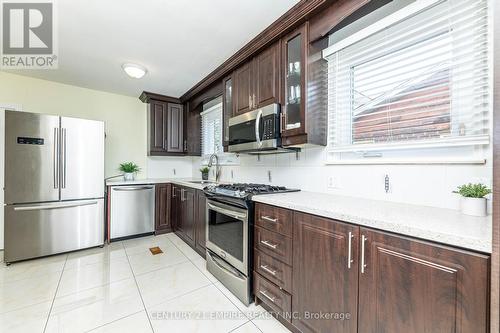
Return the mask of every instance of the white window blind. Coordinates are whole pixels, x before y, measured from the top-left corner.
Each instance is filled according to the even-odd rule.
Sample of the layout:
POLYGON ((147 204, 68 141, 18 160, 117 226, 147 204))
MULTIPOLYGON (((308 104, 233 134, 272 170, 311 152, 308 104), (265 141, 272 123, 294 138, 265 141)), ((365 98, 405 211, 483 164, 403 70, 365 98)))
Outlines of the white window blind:
POLYGON ((398 149, 483 145, 489 143, 490 78, 489 53, 488 0, 417 0, 416 2, 388 16, 369 27, 327 48, 322 54, 328 63, 329 151, 334 153, 380 151, 398 149))
POLYGON ((217 103, 201 113, 202 123, 202 154, 205 155, 218 154, 223 153, 222 132, 222 103, 217 103))

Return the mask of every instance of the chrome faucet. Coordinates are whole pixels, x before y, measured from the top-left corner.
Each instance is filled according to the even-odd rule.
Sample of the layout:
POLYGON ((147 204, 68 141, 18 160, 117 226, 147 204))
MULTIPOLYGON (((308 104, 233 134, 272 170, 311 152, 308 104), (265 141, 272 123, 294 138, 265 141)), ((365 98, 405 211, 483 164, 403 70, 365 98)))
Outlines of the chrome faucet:
POLYGON ((220 178, 221 170, 219 163, 219 159, 217 155, 215 153, 211 155, 209 159, 208 166, 209 168, 212 167, 213 163, 213 159, 215 158, 216 177, 216 182, 219 182, 220 178))

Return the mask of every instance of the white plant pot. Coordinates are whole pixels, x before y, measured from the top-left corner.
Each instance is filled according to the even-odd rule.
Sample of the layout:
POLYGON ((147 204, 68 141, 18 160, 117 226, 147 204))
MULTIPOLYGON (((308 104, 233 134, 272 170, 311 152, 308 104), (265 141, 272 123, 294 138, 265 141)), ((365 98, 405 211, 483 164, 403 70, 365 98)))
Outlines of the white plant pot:
POLYGON ((461 200, 461 210, 463 214, 475 216, 486 216, 487 214, 487 199, 485 198, 474 198, 462 197, 461 200))
POLYGON ((135 178, 135 173, 124 173, 124 180, 127 181, 133 181, 135 178))

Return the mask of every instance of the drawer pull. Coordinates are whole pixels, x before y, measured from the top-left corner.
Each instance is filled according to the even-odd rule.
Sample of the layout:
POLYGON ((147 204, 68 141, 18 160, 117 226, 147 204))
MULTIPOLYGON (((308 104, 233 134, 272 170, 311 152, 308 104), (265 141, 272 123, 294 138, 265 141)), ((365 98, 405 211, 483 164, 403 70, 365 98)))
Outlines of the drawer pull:
POLYGON ((272 218, 269 216, 261 216, 261 219, 269 222, 276 223, 277 223, 278 219, 274 218, 272 218))
POLYGON ((261 240, 260 242, 264 245, 270 248, 275 249, 277 248, 278 244, 272 244, 270 243, 266 240, 261 240))
POLYGON ((260 293, 261 294, 269 300, 274 303, 275 303, 275 298, 270 296, 265 292, 267 291, 261 291, 263 290, 259 291, 260 293))
POLYGON ((260 268, 269 273, 273 275, 274 276, 276 275, 276 271, 274 270, 269 269, 268 266, 269 265, 261 265, 260 268))

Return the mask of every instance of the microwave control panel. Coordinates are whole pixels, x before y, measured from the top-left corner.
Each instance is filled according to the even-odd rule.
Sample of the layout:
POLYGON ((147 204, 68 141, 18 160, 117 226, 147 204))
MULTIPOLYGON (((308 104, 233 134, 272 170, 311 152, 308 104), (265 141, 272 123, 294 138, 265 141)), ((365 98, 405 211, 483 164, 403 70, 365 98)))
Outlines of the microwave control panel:
POLYGON ((263 128, 262 140, 274 139, 276 138, 279 131, 276 127, 277 123, 277 119, 276 119, 275 115, 269 115, 262 118, 263 128))

